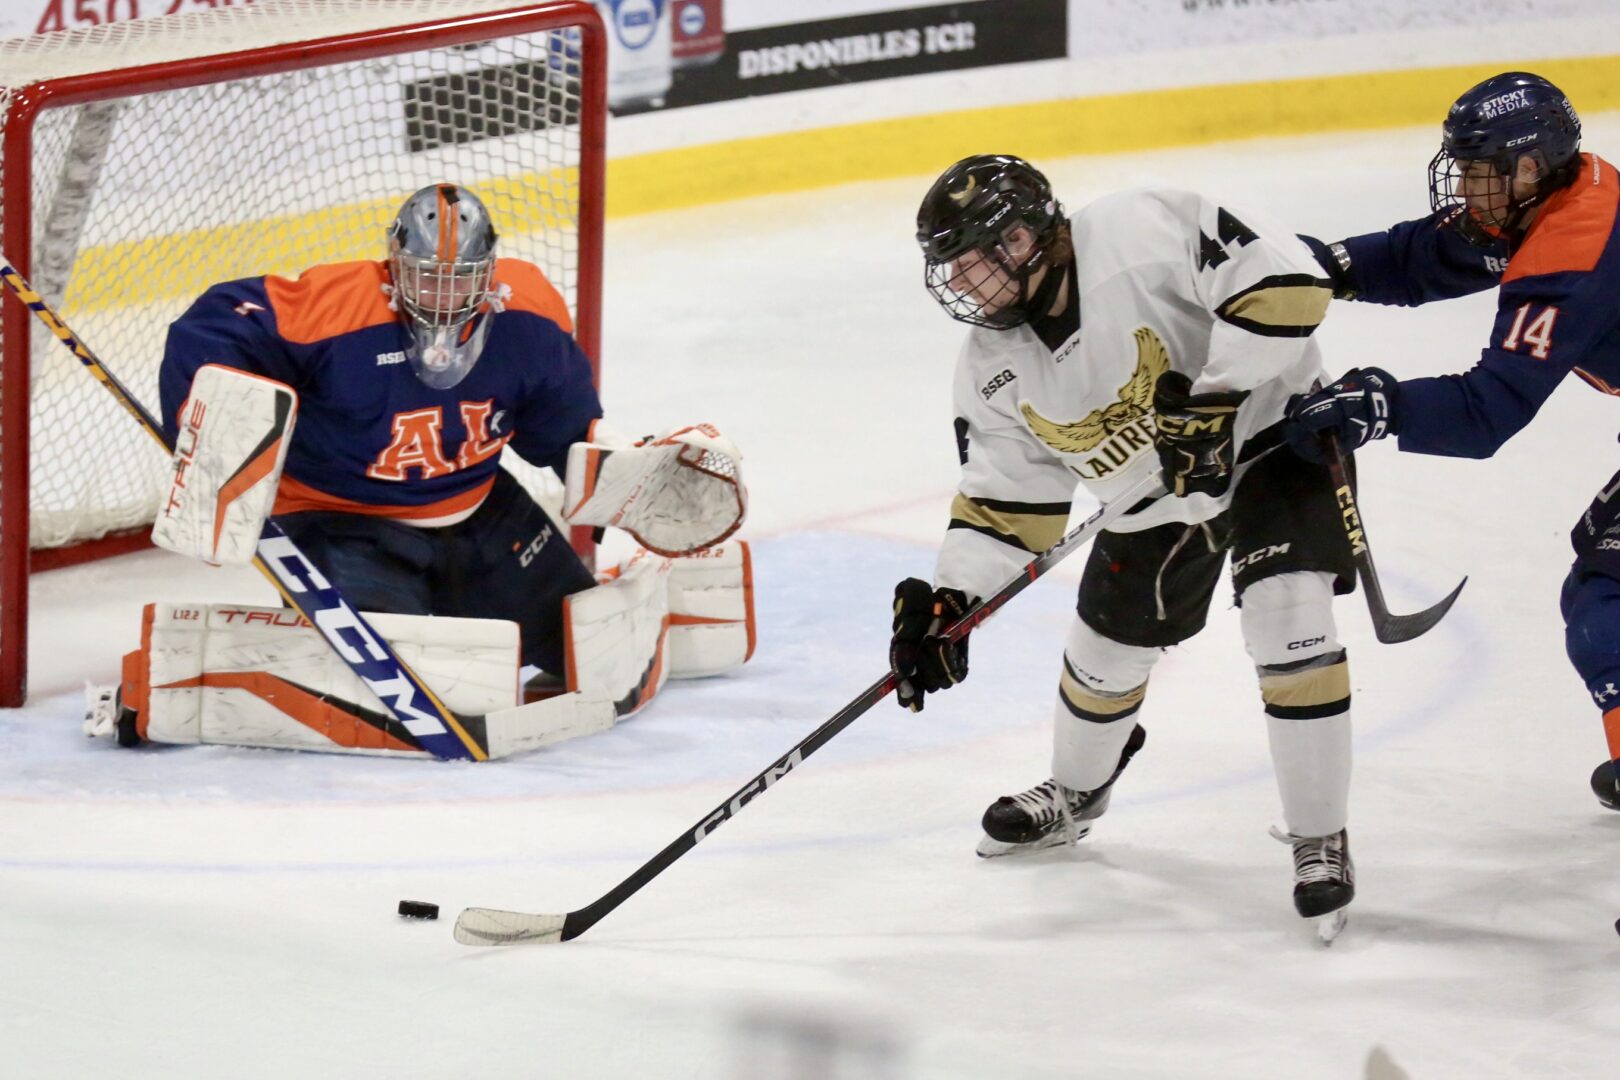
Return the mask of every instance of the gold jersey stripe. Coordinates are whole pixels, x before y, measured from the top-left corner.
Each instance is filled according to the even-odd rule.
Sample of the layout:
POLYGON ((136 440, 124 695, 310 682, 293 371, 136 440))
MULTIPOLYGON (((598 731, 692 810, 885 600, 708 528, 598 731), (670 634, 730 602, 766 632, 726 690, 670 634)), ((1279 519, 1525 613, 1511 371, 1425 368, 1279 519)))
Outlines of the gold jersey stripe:
POLYGON ((1218 314, 1223 320, 1255 333, 1267 336, 1308 337, 1325 317, 1332 295, 1330 282, 1302 275, 1289 275, 1267 278, 1230 298, 1218 308, 1218 314))
MULTIPOLYGON (((1061 512, 1019 512, 995 508, 1012 504, 976 500, 959 493, 954 499, 951 509, 952 526, 969 528, 988 533, 1009 544, 1034 553, 1044 552, 1062 538, 1068 518, 1068 506, 1063 506, 1061 512)), ((1061 504, 1031 504, 1056 506, 1061 504)))

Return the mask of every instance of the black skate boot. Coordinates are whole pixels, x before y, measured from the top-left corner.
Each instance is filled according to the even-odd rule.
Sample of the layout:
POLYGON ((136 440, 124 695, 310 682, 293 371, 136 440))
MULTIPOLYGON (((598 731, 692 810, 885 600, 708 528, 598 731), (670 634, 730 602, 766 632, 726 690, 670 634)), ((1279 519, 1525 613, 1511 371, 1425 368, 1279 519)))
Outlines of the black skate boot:
POLYGON ((1133 728, 1115 770, 1105 783, 1091 791, 1074 791, 1050 779, 1023 793, 1001 797, 986 810, 982 820, 985 835, 977 847, 978 856, 988 858, 1038 850, 1075 842, 1089 834, 1090 822, 1102 816, 1109 803, 1111 788, 1132 757, 1145 744, 1145 730, 1139 725, 1133 728))
POLYGON ((1345 924, 1344 909, 1355 896, 1354 867, 1348 845, 1347 829, 1324 837, 1300 837, 1272 828, 1271 835, 1292 845, 1295 881, 1293 897, 1296 910, 1301 917, 1317 920, 1319 935, 1324 943, 1331 943, 1345 924))
POLYGON ((1616 771, 1615 761, 1606 761, 1599 764, 1591 775, 1591 787, 1601 804, 1611 810, 1620 811, 1620 777, 1616 771))

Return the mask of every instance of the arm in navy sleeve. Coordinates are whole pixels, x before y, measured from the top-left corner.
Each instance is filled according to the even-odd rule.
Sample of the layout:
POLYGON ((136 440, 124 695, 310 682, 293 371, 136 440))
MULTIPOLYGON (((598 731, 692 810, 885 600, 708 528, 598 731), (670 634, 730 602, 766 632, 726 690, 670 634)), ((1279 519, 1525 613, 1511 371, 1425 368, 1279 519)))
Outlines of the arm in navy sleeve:
POLYGON ((276 330, 274 317, 264 290, 262 277, 224 283, 211 288, 169 327, 159 378, 161 414, 165 436, 172 442, 178 433, 177 415, 188 394, 196 371, 207 364, 220 364, 275 379, 299 389, 299 377, 292 358, 276 330))
POLYGON ((1607 303, 1593 304, 1592 282, 1583 274, 1560 273, 1512 281, 1502 287, 1492 337, 1479 362, 1464 374, 1401 381, 1394 428, 1402 451, 1475 458, 1487 458, 1526 424, 1607 327, 1607 303))
POLYGON ((550 467, 560 479, 565 473, 568 449, 572 444, 586 439, 592 422, 602 417, 603 412, 592 377, 590 361, 571 336, 546 320, 547 330, 540 339, 546 343, 544 355, 536 360, 536 375, 528 386, 526 399, 519 409, 511 446, 525 461, 540 467, 550 467))
POLYGON ((1350 237, 1341 242, 1351 262, 1348 269, 1340 267, 1326 243, 1311 237, 1302 237, 1335 282, 1335 292, 1339 298, 1399 306, 1416 306, 1436 300, 1451 299, 1496 287, 1508 258, 1507 246, 1500 242, 1488 249, 1473 246, 1453 229, 1442 225, 1443 212, 1424 218, 1400 223, 1385 231, 1350 237))

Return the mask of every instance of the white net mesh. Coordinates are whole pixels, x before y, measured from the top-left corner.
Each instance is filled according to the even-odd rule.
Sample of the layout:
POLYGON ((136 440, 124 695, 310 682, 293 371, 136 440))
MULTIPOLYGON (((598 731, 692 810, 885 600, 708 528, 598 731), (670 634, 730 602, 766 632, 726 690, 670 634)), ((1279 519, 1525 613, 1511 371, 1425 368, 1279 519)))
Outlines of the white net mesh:
MULTIPOLYGON (((167 324, 213 282, 266 273, 293 274, 319 262, 382 257, 384 228, 408 193, 442 179, 466 185, 489 204, 501 235, 500 254, 537 263, 579 316, 581 48, 578 31, 562 28, 449 47, 417 39, 408 53, 249 76, 234 76, 232 60, 218 63, 219 82, 191 88, 145 90, 132 73, 125 95, 102 102, 42 109, 32 132, 29 270, 34 284, 116 375, 155 412, 158 367, 167 324)), ((32 334, 30 543, 35 549, 69 544, 151 522, 163 482, 166 463, 139 429, 48 334, 32 334)), ((524 8, 510 0, 261 0, 247 5, 0 43, 0 123, 14 125, 13 89, 32 80, 239 50, 334 36, 478 12, 524 8)), ((20 452, 12 438, 0 453, 20 452)), ((7 321, 3 335, 23 329, 7 321)))

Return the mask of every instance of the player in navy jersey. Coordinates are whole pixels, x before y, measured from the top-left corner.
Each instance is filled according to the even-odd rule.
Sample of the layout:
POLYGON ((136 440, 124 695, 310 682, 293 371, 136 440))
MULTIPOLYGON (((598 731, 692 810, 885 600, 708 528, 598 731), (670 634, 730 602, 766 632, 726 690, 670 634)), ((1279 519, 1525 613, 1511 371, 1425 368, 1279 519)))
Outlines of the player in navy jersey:
MULTIPOLYGON (((1343 298, 1412 306, 1500 285, 1496 322, 1478 364, 1463 374, 1401 380, 1377 367, 1352 370, 1336 383, 1291 402, 1287 435, 1304 457, 1320 456, 1320 432, 1336 432, 1347 449, 1393 433, 1403 451, 1486 459, 1530 421, 1558 384, 1571 372, 1601 392, 1620 395, 1620 188, 1612 164, 1579 148, 1580 122, 1565 95, 1543 77, 1510 71, 1471 88, 1454 103, 1443 128, 1442 147, 1430 165, 1432 216, 1331 245, 1312 244, 1343 298)), ((1567 653, 1602 713, 1609 754, 1592 775, 1592 788, 1606 807, 1620 808, 1620 499, 1620 473, 1598 494, 1571 533, 1576 556, 1561 593, 1567 653)))
POLYGON ((586 441, 602 412, 588 359, 575 342, 563 299, 535 266, 495 257, 496 235, 488 211, 472 192, 444 183, 412 194, 388 230, 388 259, 317 266, 294 279, 262 275, 210 287, 170 328, 159 379, 165 432, 174 440, 194 376, 205 364, 221 365, 282 382, 298 393, 298 414, 273 511, 286 532, 359 609, 390 612, 509 619, 521 626, 524 662, 559 674, 564 668, 560 601, 596 583, 558 526, 497 461, 508 445, 527 462, 563 473, 570 444, 586 441))

